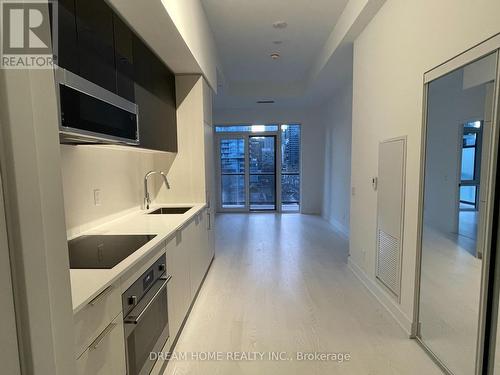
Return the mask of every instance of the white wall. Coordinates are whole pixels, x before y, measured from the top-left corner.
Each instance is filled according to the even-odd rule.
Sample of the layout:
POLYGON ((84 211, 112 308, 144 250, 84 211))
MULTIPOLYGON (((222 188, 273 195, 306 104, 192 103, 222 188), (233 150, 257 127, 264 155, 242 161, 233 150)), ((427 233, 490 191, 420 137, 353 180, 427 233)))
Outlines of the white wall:
POLYGON ((301 123, 302 167, 302 179, 301 212, 307 214, 321 214, 322 208, 324 157, 324 130, 319 109, 316 108, 307 110, 295 109, 220 109, 214 108, 213 119, 213 125, 222 124, 247 123, 253 124, 278 123, 301 123))
POLYGON ((5 373, 15 375, 21 375, 21 371, 18 336, 17 331, 16 315, 14 303, 14 292, 12 282, 10 256, 8 240, 7 225, 5 219, 4 199, 2 177, 0 172, 0 297, 2 301, 0 308, 0 313, 2 317, 0 321, 0 332, 2 332, 0 339, 0 345, 2 348, 0 355, 0 361, 2 364, 2 369, 5 373))
POLYGON ((337 93, 324 104, 323 120, 325 129, 325 158, 324 189, 322 215, 328 221, 347 238, 349 235, 350 209, 351 183, 351 141, 352 119, 352 84, 349 84, 337 93))
POLYGON ((17 316, 19 321, 22 363, 24 364, 23 373, 34 373, 59 375, 75 373, 74 342, 69 267, 62 194, 56 100, 55 90, 47 90, 48 87, 55 87, 54 76, 50 70, 35 70, 1 69, 0 74, 0 124, 0 159, 4 189, 7 226, 17 316))
MULTIPOLYGON (((168 170, 176 154, 170 153, 147 153, 134 150, 130 148, 112 148, 105 146, 84 146, 61 145, 60 149, 67 234, 71 237, 111 219, 116 215, 130 209, 137 209, 142 205, 144 196, 144 187, 143 180, 146 173, 156 168, 168 171, 168 170), (100 189, 101 204, 97 207, 94 203, 94 189, 100 189)), ((150 179, 149 186, 154 199, 161 180, 153 175, 150 179)))
POLYGON ((463 90, 463 70, 459 70, 430 84, 428 96, 428 103, 426 161, 424 216, 425 223, 445 233, 457 233, 458 225, 458 183, 460 179, 460 155, 462 148, 463 123, 470 121, 484 120, 484 115, 486 88, 482 85, 463 90))
POLYGON ((356 192, 351 203, 351 220, 350 261, 380 296, 385 297, 386 304, 409 332, 413 313, 417 232, 417 202, 420 173, 420 143, 422 119, 423 73, 500 31, 498 16, 500 12, 500 2, 496 0, 471 1, 467 0, 388 0, 369 24, 355 41, 353 75, 352 184, 356 192), (401 304, 391 302, 375 282, 376 194, 371 187, 371 178, 377 174, 378 144, 380 140, 403 135, 408 135, 407 170, 401 304))

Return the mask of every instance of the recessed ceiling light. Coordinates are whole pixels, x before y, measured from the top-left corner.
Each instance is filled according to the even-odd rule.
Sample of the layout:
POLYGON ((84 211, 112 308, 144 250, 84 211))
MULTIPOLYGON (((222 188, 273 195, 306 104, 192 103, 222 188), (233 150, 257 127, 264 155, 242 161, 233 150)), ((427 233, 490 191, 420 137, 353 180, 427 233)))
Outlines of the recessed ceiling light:
POLYGON ((269 56, 274 60, 277 60, 281 57, 279 53, 273 53, 269 56))
POLYGON ((273 23, 273 27, 277 29, 285 29, 287 26, 288 25, 287 22, 283 21, 277 21, 273 23))

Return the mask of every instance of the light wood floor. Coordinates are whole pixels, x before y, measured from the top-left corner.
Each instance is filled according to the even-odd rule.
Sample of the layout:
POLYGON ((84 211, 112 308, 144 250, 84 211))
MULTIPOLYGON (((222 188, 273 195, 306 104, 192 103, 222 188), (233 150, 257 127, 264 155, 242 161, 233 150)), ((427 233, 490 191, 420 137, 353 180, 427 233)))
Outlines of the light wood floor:
POLYGON ((355 375, 424 374, 442 374, 418 345, 407 336, 354 276, 347 266, 348 243, 332 231, 327 223, 318 217, 295 214, 227 214, 217 217, 216 257, 176 347, 176 352, 232 352, 236 351, 257 352, 287 352, 293 360, 296 352, 342 352, 351 354, 351 361, 342 363, 323 361, 213 361, 171 360, 164 374, 236 375, 243 374, 351 374, 355 375))

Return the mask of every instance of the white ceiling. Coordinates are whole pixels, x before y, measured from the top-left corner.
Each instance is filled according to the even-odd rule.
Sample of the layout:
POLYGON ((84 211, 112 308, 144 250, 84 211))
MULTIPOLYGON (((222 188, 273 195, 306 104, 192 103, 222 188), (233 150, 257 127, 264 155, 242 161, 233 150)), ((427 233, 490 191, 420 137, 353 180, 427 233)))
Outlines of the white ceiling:
POLYGON ((253 101, 261 99, 275 99, 300 96, 306 88, 311 70, 346 5, 349 0, 201 0, 206 13, 216 41, 223 77, 223 84, 219 98, 219 105, 224 106, 220 101, 226 96, 232 96, 229 101, 234 102, 236 96, 242 96, 253 101), (272 24, 277 21, 285 21, 289 25, 284 29, 275 29, 272 24), (277 51, 282 57, 278 60, 272 60, 269 55, 277 51), (279 45, 272 43, 277 40, 282 41, 279 45))

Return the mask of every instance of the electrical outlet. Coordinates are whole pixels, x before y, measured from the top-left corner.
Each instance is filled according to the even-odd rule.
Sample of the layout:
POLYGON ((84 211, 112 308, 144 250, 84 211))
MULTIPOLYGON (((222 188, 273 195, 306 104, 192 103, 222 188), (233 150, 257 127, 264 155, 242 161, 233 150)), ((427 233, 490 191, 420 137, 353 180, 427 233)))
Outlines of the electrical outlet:
POLYGON ((354 186, 352 186, 351 189, 351 195, 354 196, 355 196, 356 192, 356 190, 354 186))
POLYGON ((101 198, 101 193, 100 189, 94 189, 93 194, 94 192, 94 205, 97 206, 101 206, 102 203, 101 198))

